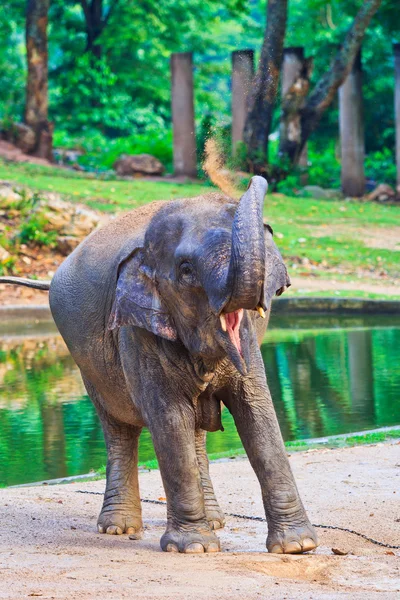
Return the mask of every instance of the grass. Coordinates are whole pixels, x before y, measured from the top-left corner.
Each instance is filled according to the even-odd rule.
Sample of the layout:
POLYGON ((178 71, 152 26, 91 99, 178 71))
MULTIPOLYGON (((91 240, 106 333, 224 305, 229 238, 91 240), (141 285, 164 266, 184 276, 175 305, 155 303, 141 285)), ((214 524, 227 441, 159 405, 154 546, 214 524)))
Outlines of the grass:
MULTIPOLYGON (((400 227, 400 207, 355 201, 331 200, 319 200, 285 196, 281 194, 267 195, 264 213, 275 232, 275 239, 285 259, 291 274, 305 276, 305 282, 311 271, 318 278, 334 277, 349 282, 349 291, 331 292, 330 295, 347 296, 357 285, 358 278, 353 274, 358 272, 364 281, 374 280, 376 285, 387 279, 376 280, 375 274, 384 271, 392 281, 400 277, 400 234, 398 248, 370 247, 369 240, 372 230, 376 238, 381 230, 382 246, 388 246, 385 239, 386 229, 400 227), (309 265, 303 265, 303 261, 309 261, 309 265)), ((61 194, 67 199, 84 203, 101 211, 110 212, 125 211, 155 200, 194 196, 211 191, 212 187, 204 183, 183 183, 143 180, 123 180, 112 177, 107 179, 91 174, 85 174, 64 169, 24 164, 5 163, 0 161, 0 179, 27 186, 36 191, 53 191, 61 194)), ((377 297, 373 293, 357 292, 357 297, 377 297)))
POLYGON ((56 192, 62 194, 64 198, 70 201, 80 202, 100 211, 107 212, 126 211, 155 200, 168 200, 199 195, 210 191, 210 185, 189 182, 183 183, 151 181, 147 180, 122 180, 114 177, 106 179, 65 169, 24 164, 13 164, 0 161, 0 179, 26 186, 36 191, 56 192))

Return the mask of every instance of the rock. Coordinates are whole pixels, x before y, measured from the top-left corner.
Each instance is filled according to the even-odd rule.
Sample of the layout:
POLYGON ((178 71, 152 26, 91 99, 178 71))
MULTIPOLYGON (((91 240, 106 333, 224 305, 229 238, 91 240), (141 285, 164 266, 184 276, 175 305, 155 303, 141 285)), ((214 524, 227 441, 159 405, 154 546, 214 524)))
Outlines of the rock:
POLYGON ((6 260, 10 257, 10 253, 2 246, 0 246, 0 262, 2 262, 6 260))
POLYGON ((342 194, 340 190, 332 189, 325 189, 319 186, 309 185, 302 188, 303 191, 307 193, 311 197, 317 199, 337 199, 342 198, 342 194))
POLYGON ((0 187, 0 208, 6 209, 13 205, 15 202, 19 202, 21 200, 21 196, 14 191, 10 186, 6 184, 2 184, 0 187))
POLYGON ((81 236, 85 236, 89 234, 93 229, 99 225, 100 219, 98 215, 92 211, 77 206, 75 213, 73 217, 73 235, 81 236))
POLYGON ((56 248, 62 255, 66 256, 70 254, 79 244, 81 240, 73 236, 58 236, 56 243, 56 248))
POLYGON ((100 224, 101 218, 93 211, 64 201, 56 194, 48 194, 46 198, 42 199, 34 211, 38 213, 47 221, 44 227, 44 231, 57 231, 63 236, 70 236, 79 238, 79 242, 100 224))
POLYGON ((379 184, 371 193, 365 196, 365 199, 369 201, 374 201, 383 202, 392 201, 396 199, 396 193, 394 189, 390 185, 386 184, 379 184))
POLYGON ((13 144, 18 148, 24 153, 28 153, 34 150, 36 141, 34 132, 32 128, 23 123, 19 123, 13 122, 11 125, 1 131, 2 139, 13 144))
POLYGON ((113 166, 118 175, 125 176, 141 174, 142 175, 161 175, 164 171, 164 167, 160 161, 152 155, 146 154, 141 154, 137 155, 123 155, 115 162, 113 166))
POLYGON ((75 165, 80 157, 85 153, 80 150, 76 149, 54 148, 53 151, 53 156, 55 160, 58 164, 65 165, 75 165))
POLYGON ((35 147, 36 142, 35 138, 35 134, 33 130, 25 124, 21 123, 14 123, 13 126, 14 138, 14 142, 17 147, 24 153, 29 154, 35 147))

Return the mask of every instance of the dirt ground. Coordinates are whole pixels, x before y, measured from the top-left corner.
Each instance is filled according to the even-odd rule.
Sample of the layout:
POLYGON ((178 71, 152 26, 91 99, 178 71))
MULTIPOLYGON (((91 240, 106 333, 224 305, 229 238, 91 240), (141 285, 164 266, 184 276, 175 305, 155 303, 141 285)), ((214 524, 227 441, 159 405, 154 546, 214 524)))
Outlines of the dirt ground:
MULTIPOLYGON (((400 598, 400 552, 375 545, 351 534, 319 528, 320 546, 314 554, 294 556, 269 555, 265 549, 266 523, 228 517, 225 529, 218 533, 223 551, 217 554, 179 555, 160 552, 159 541, 165 526, 165 506, 143 504, 145 531, 142 541, 131 541, 128 536, 109 536, 96 533, 96 520, 101 504, 101 495, 81 494, 79 490, 101 492, 104 488, 104 480, 53 486, 10 488, 0 490, 3 517, 0 532, 0 598, 13 600, 30 597, 63 600, 106 598, 114 599, 191 600, 247 600, 273 598, 277 600, 391 599, 400 598), (332 547, 349 554, 333 555, 332 547)), ((290 459, 305 506, 313 523, 335 525, 350 528, 392 545, 400 545, 399 495, 400 491, 400 444, 393 443, 333 450, 312 450, 292 455, 290 459)), ((247 460, 242 458, 212 463, 211 471, 219 501, 224 511, 249 515, 263 515, 259 486, 247 460)), ((148 499, 165 499, 159 471, 140 474, 141 496, 148 499)))

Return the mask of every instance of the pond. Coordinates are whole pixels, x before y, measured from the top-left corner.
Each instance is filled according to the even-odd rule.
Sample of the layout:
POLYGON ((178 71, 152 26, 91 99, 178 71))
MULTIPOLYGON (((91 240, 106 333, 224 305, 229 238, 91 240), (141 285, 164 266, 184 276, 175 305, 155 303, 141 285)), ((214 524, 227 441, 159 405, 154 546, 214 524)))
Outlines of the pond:
MULTIPOLYGON (((261 349, 266 371, 284 440, 303 439, 400 424, 400 319, 379 316, 342 318, 316 317, 284 317, 274 316, 261 349)), ((101 427, 94 409, 86 395, 77 368, 52 323, 9 322, 0 322, 0 485, 10 485, 81 474, 105 464, 106 456, 101 427)), ((208 434, 208 449, 211 454, 242 447, 229 411, 223 409, 224 432, 208 434)), ((140 462, 155 458, 148 430, 143 430, 140 444, 140 462)))

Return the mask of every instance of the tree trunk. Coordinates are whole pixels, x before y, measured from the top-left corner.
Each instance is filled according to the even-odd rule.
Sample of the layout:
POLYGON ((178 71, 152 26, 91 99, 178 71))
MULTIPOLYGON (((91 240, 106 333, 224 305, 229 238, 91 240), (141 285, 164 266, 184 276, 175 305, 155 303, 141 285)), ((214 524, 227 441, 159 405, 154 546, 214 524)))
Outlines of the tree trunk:
POLYGON ((282 96, 279 155, 288 157, 291 163, 297 162, 296 152, 300 146, 301 136, 301 122, 300 111, 304 107, 309 90, 312 67, 312 59, 306 59, 304 56, 304 47, 293 47, 284 49, 284 54, 282 72, 282 96))
POLYGON ((293 153, 295 160, 298 160, 302 150, 312 132, 317 128, 322 115, 331 103, 338 89, 345 79, 351 70, 355 59, 359 51, 367 28, 373 16, 379 8, 382 0, 366 0, 354 20, 352 26, 346 35, 345 39, 337 54, 332 66, 330 70, 322 76, 309 98, 305 106, 301 111, 301 138, 299 146, 293 153))
POLYGON ((278 87, 279 76, 281 67, 287 18, 287 0, 268 0, 267 11, 267 22, 260 60, 249 98, 249 107, 244 130, 244 139, 248 152, 249 167, 252 172, 260 174, 265 174, 267 170, 268 154, 268 138, 270 131, 274 106, 278 87))
POLYGON ((365 193, 365 182, 364 165, 365 153, 363 107, 362 90, 362 70, 361 51, 359 51, 355 60, 351 71, 339 89, 339 111, 340 131, 341 153, 341 176, 342 190, 345 195, 359 197, 365 193))
MULTIPOLYGON (((85 51, 91 53, 96 59, 100 59, 102 55, 102 48, 98 41, 106 23, 106 20, 103 16, 103 0, 91 0, 90 4, 87 0, 81 0, 81 3, 85 18, 87 42, 85 51)), ((110 12, 111 12, 113 4, 111 5, 110 12)))
POLYGON ((27 78, 25 117, 25 123, 34 131, 35 143, 31 153, 42 158, 52 160, 52 127, 48 120, 48 59, 47 36, 48 13, 50 0, 28 0, 27 5, 26 32, 27 64, 28 71, 27 78))

